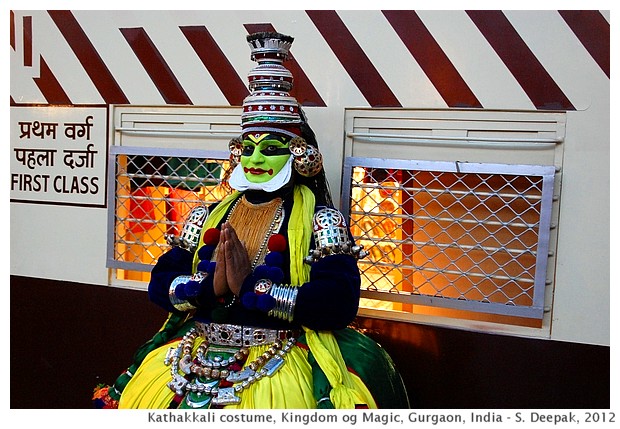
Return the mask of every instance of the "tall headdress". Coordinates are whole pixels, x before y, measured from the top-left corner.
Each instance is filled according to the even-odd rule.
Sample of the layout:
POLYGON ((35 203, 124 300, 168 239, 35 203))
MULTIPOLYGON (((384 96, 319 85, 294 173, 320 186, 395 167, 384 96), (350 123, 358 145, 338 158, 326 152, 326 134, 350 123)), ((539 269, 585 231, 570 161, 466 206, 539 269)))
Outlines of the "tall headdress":
POLYGON ((298 173, 305 177, 313 177, 322 170, 322 157, 317 147, 307 143, 302 136, 302 128, 306 125, 304 116, 296 99, 290 95, 293 85, 293 75, 283 64, 288 57, 294 38, 280 33, 272 32, 262 32, 248 35, 247 39, 251 52, 251 59, 258 64, 248 74, 250 95, 244 99, 241 118, 242 136, 231 140, 229 147, 233 163, 238 163, 243 149, 242 141, 244 136, 256 133, 261 134, 268 133, 282 135, 291 139, 289 146, 293 159, 293 166, 298 173))

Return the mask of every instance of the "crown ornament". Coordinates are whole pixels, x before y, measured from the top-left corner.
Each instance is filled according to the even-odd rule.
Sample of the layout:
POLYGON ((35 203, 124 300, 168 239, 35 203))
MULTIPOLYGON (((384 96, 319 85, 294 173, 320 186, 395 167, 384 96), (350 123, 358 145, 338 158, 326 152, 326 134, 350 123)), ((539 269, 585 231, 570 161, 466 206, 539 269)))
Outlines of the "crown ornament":
POLYGON ((243 135, 270 133, 286 136, 291 139, 290 150, 294 158, 293 166, 298 173, 305 177, 313 177, 322 170, 323 160, 318 148, 307 144, 301 136, 301 126, 304 121, 303 114, 296 98, 290 95, 294 82, 292 73, 282 64, 288 59, 293 37, 276 32, 260 32, 248 35, 246 39, 250 48, 250 58, 258 64, 248 74, 248 87, 251 93, 244 99, 241 117, 242 136, 231 140, 229 146, 232 165, 238 165, 243 148, 243 135))
POLYGON ((258 64, 248 73, 249 88, 252 93, 243 100, 242 127, 244 133, 259 132, 278 132, 292 138, 299 135, 299 126, 301 122, 301 118, 298 101, 289 94, 293 87, 293 74, 282 64, 288 57, 294 38, 277 32, 262 32, 248 35, 247 39, 251 53, 250 58, 258 64))
POLYGON ((287 59, 290 48, 294 40, 293 36, 290 36, 275 32, 259 32, 248 35, 246 39, 250 47, 251 53, 251 59, 260 63, 266 61, 279 60, 283 61, 287 59))

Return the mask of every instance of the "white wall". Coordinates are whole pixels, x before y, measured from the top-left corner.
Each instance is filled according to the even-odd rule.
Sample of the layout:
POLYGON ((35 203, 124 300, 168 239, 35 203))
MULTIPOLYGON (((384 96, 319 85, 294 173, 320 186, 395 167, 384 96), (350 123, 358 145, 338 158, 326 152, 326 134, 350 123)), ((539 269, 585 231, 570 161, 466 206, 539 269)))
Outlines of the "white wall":
POLYGON ((586 110, 579 112, 568 112, 566 146, 564 154, 564 162, 557 257, 556 282, 552 320, 552 339, 610 345, 610 237, 610 132, 609 97, 601 97, 586 110))
POLYGON ((103 208, 89 208, 21 203, 11 203, 10 212, 11 246, 10 274, 15 275, 102 285, 108 284, 108 271, 105 266, 106 258, 107 211, 103 208))

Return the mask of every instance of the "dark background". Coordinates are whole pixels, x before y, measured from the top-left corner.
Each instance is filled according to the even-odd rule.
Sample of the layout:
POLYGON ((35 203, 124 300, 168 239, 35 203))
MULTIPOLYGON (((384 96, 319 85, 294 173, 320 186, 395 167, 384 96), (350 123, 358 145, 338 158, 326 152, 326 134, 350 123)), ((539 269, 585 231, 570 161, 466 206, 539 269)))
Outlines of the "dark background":
MULTIPOLYGON (((480 333, 408 323, 358 317, 357 324, 386 349, 397 365, 408 391, 412 409, 579 409, 583 408, 610 409, 610 347, 480 333)), ((10 277, 10 407, 16 409, 92 409, 91 399, 94 387, 99 383, 111 384, 122 371, 131 364, 134 351, 160 328, 166 317, 164 311, 149 301, 146 292, 117 288, 15 276, 10 277)))

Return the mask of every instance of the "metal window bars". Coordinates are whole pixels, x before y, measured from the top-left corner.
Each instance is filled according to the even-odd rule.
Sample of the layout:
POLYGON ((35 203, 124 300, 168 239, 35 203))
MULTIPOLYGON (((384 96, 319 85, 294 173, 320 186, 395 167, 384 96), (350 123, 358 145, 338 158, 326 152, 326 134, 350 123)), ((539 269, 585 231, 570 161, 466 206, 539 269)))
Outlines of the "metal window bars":
POLYGON ((549 246, 555 167, 549 166, 439 162, 364 158, 345 158, 343 175, 342 210, 349 220, 354 237, 371 255, 359 262, 362 278, 362 297, 375 302, 374 307, 396 311, 399 306, 390 304, 419 305, 538 319, 542 318, 549 246))
MULTIPOLYGON (((362 297, 383 304, 386 309, 394 309, 394 304, 410 304, 541 319, 543 313, 555 170, 552 166, 458 163, 362 158, 345 158, 343 174, 342 211, 349 220, 353 236, 371 255, 359 261, 362 278, 362 297)), ((195 151, 113 146, 110 153, 109 200, 109 218, 108 267, 147 272, 167 247, 165 235, 178 233, 189 210, 198 202, 218 202, 229 191, 220 184, 228 162, 227 152, 195 151)))
POLYGON ((228 165, 228 153, 217 151, 194 151, 136 147, 112 146, 110 152, 110 165, 108 181, 110 190, 108 200, 108 247, 107 266, 111 268, 145 272, 150 271, 157 258, 169 248, 164 237, 168 234, 178 235, 182 228, 184 220, 193 206, 200 203, 213 203, 219 201, 229 191, 221 185, 224 172, 228 165))

